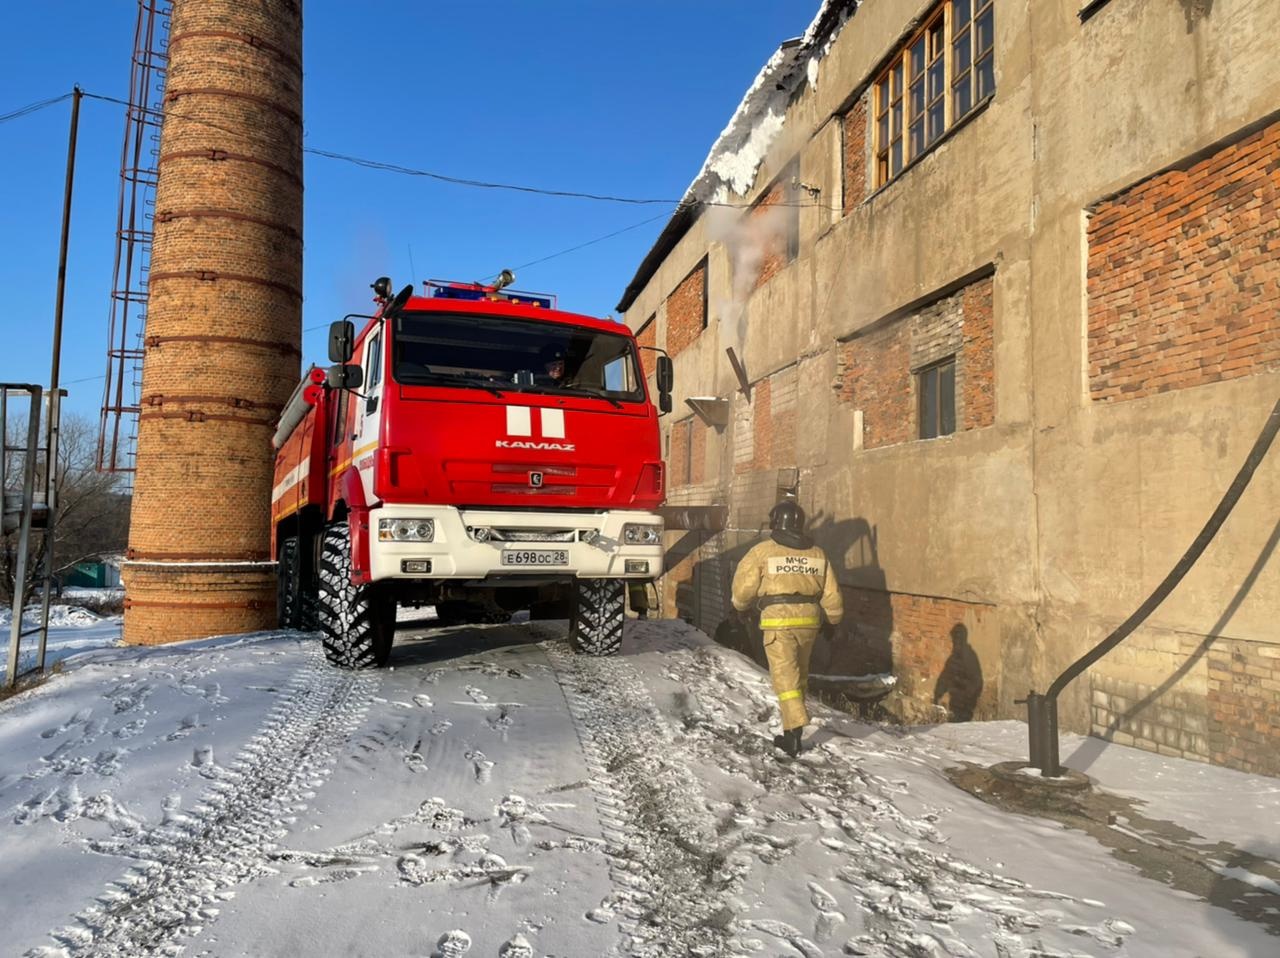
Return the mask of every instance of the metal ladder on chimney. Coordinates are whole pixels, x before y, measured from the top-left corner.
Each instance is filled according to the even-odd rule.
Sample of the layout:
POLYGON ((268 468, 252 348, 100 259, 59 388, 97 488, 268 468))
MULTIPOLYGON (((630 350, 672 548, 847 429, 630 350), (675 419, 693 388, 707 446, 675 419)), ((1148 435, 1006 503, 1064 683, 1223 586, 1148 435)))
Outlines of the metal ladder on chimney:
POLYGON ((23 676, 45 669, 49 608, 54 566, 53 557, 58 480, 57 455, 62 390, 47 392, 40 385, 0 383, 0 493, 3 541, 8 568, 13 571, 13 607, 8 639, 6 685, 12 689, 23 676), (41 579, 39 624, 24 631, 25 598, 32 580, 41 579), (19 656, 22 639, 39 636, 35 665, 19 675, 19 656), (10 421, 11 404, 16 400, 20 405, 24 396, 27 403, 25 430, 21 425, 21 411, 10 421), (11 546, 10 539, 16 533, 16 545, 11 546))

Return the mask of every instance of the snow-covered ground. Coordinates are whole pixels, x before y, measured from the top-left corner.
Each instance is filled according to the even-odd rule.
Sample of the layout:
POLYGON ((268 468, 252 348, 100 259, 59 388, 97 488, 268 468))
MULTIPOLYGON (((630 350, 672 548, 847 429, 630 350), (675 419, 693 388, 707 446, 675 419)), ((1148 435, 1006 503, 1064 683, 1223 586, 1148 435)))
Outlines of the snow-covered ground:
MULTIPOLYGON (((54 602, 49 606, 49 630, 46 648, 46 668, 77 652, 113 646, 120 642, 122 617, 118 615, 102 616, 83 607, 54 602)), ((6 607, 0 610, 0 683, 6 679, 12 610, 6 607)), ((18 674, 22 675, 34 666, 38 649, 38 637, 34 634, 21 638, 18 674)), ((33 607, 29 607, 23 617, 23 632, 38 626, 39 607, 37 602, 33 607)), ((118 590, 68 590, 74 591, 82 597, 105 598, 118 594, 118 590)))
MULTIPOLYGON (((776 712, 767 680, 751 663, 678 622, 629 623, 622 655, 604 660, 573 655, 557 623, 403 630, 388 671, 354 674, 330 670, 311 635, 272 633, 153 648, 113 648, 77 655, 51 682, 0 704, 0 952, 16 955, 403 956, 665 956, 976 955, 1275 956, 1280 939, 1220 908, 1142 876, 1087 836, 1046 820, 1005 813, 953 787, 941 770, 962 760, 984 763, 1022 755, 1026 730, 1016 722, 909 730, 875 728, 819 708, 811 749, 795 762, 779 762, 769 743, 776 712)), ((1078 757, 1099 780, 1153 802, 1146 810, 1274 858, 1280 791, 1272 781, 1065 737, 1063 755, 1078 757)))

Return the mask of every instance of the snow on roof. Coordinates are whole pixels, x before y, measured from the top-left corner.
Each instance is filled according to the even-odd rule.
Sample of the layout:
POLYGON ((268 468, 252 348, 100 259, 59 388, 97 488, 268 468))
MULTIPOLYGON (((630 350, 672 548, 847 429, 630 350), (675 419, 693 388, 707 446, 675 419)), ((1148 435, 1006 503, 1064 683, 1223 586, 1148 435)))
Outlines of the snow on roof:
POLYGON ((856 9, 860 0, 825 0, 803 36, 785 41, 763 66, 724 129, 712 146, 705 161, 681 201, 724 202, 730 193, 743 195, 750 189, 760 166, 785 123, 786 111, 802 80, 816 88, 819 62, 827 53, 839 30, 856 9))
POLYGON ((703 203, 724 203, 733 195, 742 196, 750 190, 760 167, 784 126, 788 106, 803 81, 816 88, 818 80, 818 66, 842 28, 862 0, 824 0, 803 36, 785 41, 766 62, 715 142, 672 216, 625 291, 617 307, 624 313, 695 218, 689 214, 703 203))

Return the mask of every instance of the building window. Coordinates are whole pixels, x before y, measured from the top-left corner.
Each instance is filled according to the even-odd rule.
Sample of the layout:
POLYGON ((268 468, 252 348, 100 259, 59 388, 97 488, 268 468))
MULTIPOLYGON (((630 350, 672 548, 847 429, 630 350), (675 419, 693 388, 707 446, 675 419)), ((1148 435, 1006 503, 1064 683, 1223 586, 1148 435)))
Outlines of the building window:
POLYGON ((955 356, 921 370, 917 374, 917 392, 919 403, 919 439, 929 439, 954 433, 956 428, 955 401, 955 356))
POLYGON ((926 19, 922 28, 910 37, 874 84, 874 144, 876 186, 881 187, 927 150, 952 126, 995 90, 994 57, 994 0, 943 0, 926 19))

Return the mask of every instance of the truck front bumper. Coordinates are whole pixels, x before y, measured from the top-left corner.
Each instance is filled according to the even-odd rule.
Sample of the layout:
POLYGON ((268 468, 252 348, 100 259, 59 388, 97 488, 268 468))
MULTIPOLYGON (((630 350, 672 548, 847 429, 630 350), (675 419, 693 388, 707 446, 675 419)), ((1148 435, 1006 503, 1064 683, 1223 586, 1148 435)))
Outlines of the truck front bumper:
POLYGON ((369 554, 371 579, 482 579, 563 576, 567 578, 654 578, 663 572, 662 518, 651 512, 625 510, 597 512, 518 512, 459 509, 455 507, 389 504, 369 510, 369 554), (379 539, 380 520, 432 521, 434 531, 430 541, 379 539), (626 542, 626 526, 655 527, 657 533, 652 542, 626 542), (520 564, 509 564, 518 557, 520 564))

